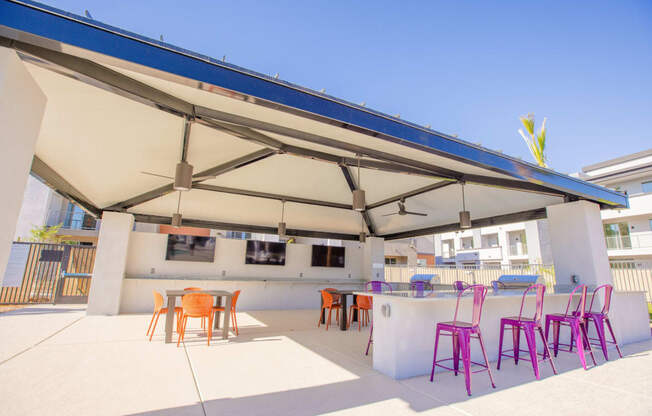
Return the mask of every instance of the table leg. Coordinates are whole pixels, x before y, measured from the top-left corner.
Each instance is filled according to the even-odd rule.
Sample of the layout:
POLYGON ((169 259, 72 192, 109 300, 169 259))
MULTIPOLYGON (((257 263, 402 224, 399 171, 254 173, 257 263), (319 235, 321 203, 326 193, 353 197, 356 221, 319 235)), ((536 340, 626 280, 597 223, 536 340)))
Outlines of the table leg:
MULTIPOLYGON (((352 322, 358 322, 358 310, 354 308, 352 318, 352 322)), ((352 305, 353 304, 357 304, 357 295, 353 295, 352 305)))
POLYGON ((231 310, 232 298, 231 296, 226 296, 225 309, 223 321, 223 331, 222 338, 224 339, 228 339, 229 335, 230 317, 231 310))
POLYGON ((321 324, 325 324, 326 322, 325 312, 323 308, 323 298, 320 292, 320 301, 321 319, 321 324))
POLYGON ((342 312, 340 315, 340 329, 343 331, 347 330, 347 295, 343 294, 341 296, 342 312))
MULTIPOLYGON (((220 311, 215 311, 214 318, 214 329, 219 329, 219 327, 220 311)), ((216 301, 215 306, 218 307, 222 306, 222 297, 220 296, 216 296, 216 301)), ((227 314, 225 313, 225 315, 229 315, 227 314)))
POLYGON ((175 316, 175 304, 176 296, 168 296, 168 301, 167 308, 168 306, 168 311, 166 315, 165 330, 165 343, 172 343, 173 328, 175 316))

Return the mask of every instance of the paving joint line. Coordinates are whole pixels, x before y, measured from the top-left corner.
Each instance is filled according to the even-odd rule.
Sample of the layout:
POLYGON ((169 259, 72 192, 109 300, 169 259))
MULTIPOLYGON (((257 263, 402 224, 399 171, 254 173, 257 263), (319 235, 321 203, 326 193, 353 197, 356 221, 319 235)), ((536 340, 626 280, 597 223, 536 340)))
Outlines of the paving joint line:
POLYGON ((0 366, 15 358, 36 347, 46 341, 50 339, 76 323, 85 318, 85 316, 82 316, 66 325, 58 330, 32 345, 22 350, 8 358, 0 362, 0 366))
POLYGON ((193 365, 186 347, 185 342, 183 342, 183 347, 187 360, 193 380, 198 397, 201 405, 204 416, 207 416, 207 414, 204 402, 195 372, 193 365))

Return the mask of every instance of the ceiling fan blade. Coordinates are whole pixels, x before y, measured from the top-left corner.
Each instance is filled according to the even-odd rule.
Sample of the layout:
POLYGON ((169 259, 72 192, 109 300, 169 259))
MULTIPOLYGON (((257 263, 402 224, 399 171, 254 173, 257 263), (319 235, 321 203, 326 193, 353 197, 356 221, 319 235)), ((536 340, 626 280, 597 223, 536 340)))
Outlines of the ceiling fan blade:
POLYGON ((412 212, 406 211, 406 214, 413 215, 422 216, 426 216, 429 214, 423 213, 412 212))
POLYGON ((192 180, 195 181, 202 181, 212 179, 214 179, 218 176, 214 175, 206 175, 208 176, 203 176, 195 177, 193 176, 192 180))
POLYGON ((167 176, 149 172, 141 171, 140 173, 148 175, 160 177, 168 179, 174 180, 174 177, 167 176))
POLYGON ((387 214, 381 215, 385 217, 388 216, 396 215, 399 213, 389 213, 391 214, 387 214))

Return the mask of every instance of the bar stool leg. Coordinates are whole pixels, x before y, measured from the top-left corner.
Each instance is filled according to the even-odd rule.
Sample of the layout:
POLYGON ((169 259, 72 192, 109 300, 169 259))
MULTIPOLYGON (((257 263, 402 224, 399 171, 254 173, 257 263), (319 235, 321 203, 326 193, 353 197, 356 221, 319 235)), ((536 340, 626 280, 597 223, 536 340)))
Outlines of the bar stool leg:
POLYGON ((544 359, 547 358, 550 362, 553 372, 556 376, 557 372, 557 371, 551 354, 549 348, 546 338, 544 336, 543 329, 539 326, 538 330, 544 345, 544 359))
POLYGON ((497 364, 497 370, 500 370, 501 361, 502 357, 503 339, 505 327, 505 322, 501 319, 500 331, 499 340, 499 354, 497 364))
POLYGON ((372 342, 373 327, 373 323, 372 321, 371 325, 369 338, 367 347, 365 355, 368 355, 370 346, 372 342))
POLYGON ((534 335, 534 328, 530 325, 528 325, 523 328, 524 330, 526 341, 527 343, 531 361, 536 379, 539 380, 540 378, 537 352, 536 341, 534 335))
POLYGON ((470 334, 465 331, 459 334, 459 341, 461 352, 464 370, 464 374, 467 393, 471 397, 471 377, 470 342, 470 334))
POLYGON ((582 338, 582 346, 586 345, 590 354, 594 366, 597 365, 594 355, 592 347, 588 339, 587 330, 587 329, 583 324, 581 321, 579 324, 582 338))
POLYGON ((478 327, 478 338, 482 351, 485 362, 491 383, 493 388, 496 388, 491 369, 489 363, 484 344, 482 335, 478 327))
POLYGON ((585 370, 587 369, 583 346, 581 331, 579 321, 576 321, 571 324, 571 332, 575 339, 576 344, 577 348, 577 353, 580 359, 582 365, 585 370))
POLYGON ((434 347, 433 361, 430 379, 431 382, 433 382, 435 369, 437 353, 439 337, 440 335, 440 330, 438 327, 436 330, 435 344, 434 347))
POLYGON ((517 365, 519 360, 520 344, 520 327, 516 326, 512 326, 513 344, 514 359, 515 365, 517 365))
MULTIPOLYGON (((553 343, 554 356, 556 357, 558 356, 559 346, 559 341, 560 323, 556 321, 554 322, 553 323, 553 333, 554 345, 553 343)), ((572 327, 571 329, 571 335, 572 333, 572 327)), ((572 341, 571 344, 572 346, 572 341)))
MULTIPOLYGON (((609 361, 608 360, 608 352, 606 343, 605 324, 602 316, 592 316, 592 317, 600 343, 605 360, 609 361)), ((588 330, 588 324, 587 327, 588 330)))
POLYGON ((457 376, 459 371, 459 361, 460 351, 459 334, 454 332, 452 335, 453 354, 454 372, 455 376, 457 376))
POLYGON ((615 337, 614 332, 611 325, 610 321, 608 317, 605 317, 605 321, 607 325, 607 327, 612 337, 612 339, 616 347, 618 353, 621 359, 623 357, 620 349, 615 337))

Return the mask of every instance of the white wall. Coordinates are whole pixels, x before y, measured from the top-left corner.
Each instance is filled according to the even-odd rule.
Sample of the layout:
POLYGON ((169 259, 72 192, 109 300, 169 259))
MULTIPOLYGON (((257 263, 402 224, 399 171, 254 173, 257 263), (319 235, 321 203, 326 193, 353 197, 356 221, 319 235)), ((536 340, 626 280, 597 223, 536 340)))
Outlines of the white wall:
POLYGON ((51 194, 53 193, 48 186, 44 184, 34 177, 30 175, 27 182, 23 196, 23 200, 15 231, 14 240, 20 239, 25 240, 31 237, 31 229, 35 226, 41 226, 46 224, 48 213, 48 208, 51 194))
POLYGON ((47 99, 13 50, 0 47, 0 176, 3 180, 2 199, 0 206, 0 280, 4 275, 5 269, 8 262, 9 253, 16 230, 16 226, 30 169, 47 99))
POLYGON ((216 238, 215 260, 211 263, 203 262, 169 261, 165 260, 168 235, 155 233, 131 232, 129 250, 127 257, 126 276, 149 277, 238 278, 286 278, 309 279, 343 279, 362 280, 362 247, 360 243, 346 241, 342 243, 346 248, 344 268, 311 267, 311 245, 299 244, 288 244, 286 254, 286 266, 254 265, 245 265, 246 240, 216 238))

